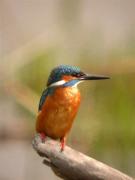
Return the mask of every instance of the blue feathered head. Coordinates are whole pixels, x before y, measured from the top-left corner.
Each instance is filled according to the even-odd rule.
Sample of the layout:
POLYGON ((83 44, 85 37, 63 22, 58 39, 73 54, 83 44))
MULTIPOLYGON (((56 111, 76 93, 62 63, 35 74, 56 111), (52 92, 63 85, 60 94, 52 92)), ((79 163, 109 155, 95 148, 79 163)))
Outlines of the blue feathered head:
POLYGON ((47 83, 47 86, 51 85, 51 84, 56 82, 62 80, 62 77, 65 76, 82 77, 80 76, 86 75, 80 70, 81 69, 75 66, 65 65, 61 65, 57 67, 52 70, 47 83))

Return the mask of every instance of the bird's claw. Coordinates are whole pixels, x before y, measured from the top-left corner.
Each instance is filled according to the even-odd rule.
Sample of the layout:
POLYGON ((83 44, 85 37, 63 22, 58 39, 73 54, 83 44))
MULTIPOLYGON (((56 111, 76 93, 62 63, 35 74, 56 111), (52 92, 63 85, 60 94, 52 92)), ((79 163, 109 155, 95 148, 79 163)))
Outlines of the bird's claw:
POLYGON ((45 141, 46 136, 45 133, 40 133, 40 137, 43 144, 45 141))
POLYGON ((65 137, 63 138, 61 138, 60 141, 61 148, 61 152, 64 151, 65 145, 65 137))

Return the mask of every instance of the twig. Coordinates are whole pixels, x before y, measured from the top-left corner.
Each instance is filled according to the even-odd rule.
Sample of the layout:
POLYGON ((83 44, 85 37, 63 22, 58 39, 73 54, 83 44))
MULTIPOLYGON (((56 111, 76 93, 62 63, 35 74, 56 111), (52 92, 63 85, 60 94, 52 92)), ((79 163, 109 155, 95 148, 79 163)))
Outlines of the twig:
POLYGON ((40 156, 45 157, 44 164, 50 166, 56 175, 63 178, 63 179, 78 180, 132 180, 134 179, 130 177, 117 170, 110 167, 98 161, 79 152, 74 150, 67 146, 66 146, 64 151, 62 153, 60 150, 60 146, 59 142, 56 141, 49 138, 45 139, 45 143, 42 143, 40 136, 37 134, 34 139, 33 142, 33 146, 40 156))

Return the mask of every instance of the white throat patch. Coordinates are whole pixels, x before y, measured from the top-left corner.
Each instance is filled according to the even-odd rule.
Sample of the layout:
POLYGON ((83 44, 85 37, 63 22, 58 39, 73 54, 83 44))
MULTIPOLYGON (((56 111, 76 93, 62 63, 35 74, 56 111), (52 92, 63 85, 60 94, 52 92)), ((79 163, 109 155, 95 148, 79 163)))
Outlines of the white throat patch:
POLYGON ((52 87, 59 86, 65 84, 66 81, 65 80, 62 80, 58 81, 54 83, 53 83, 48 87, 52 87))

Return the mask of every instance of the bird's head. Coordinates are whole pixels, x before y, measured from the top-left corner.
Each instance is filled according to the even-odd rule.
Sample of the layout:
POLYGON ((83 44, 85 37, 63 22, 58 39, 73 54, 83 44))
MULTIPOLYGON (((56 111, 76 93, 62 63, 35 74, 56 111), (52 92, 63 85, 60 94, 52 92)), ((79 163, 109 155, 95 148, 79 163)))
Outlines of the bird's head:
POLYGON ((88 80, 98 80, 109 79, 109 77, 107 76, 99 75, 87 74, 80 70, 81 69, 75 66, 63 65, 61 65, 57 67, 52 70, 48 80, 47 85, 48 87, 59 86, 65 86, 63 87, 70 86, 74 86, 83 81, 88 80))

